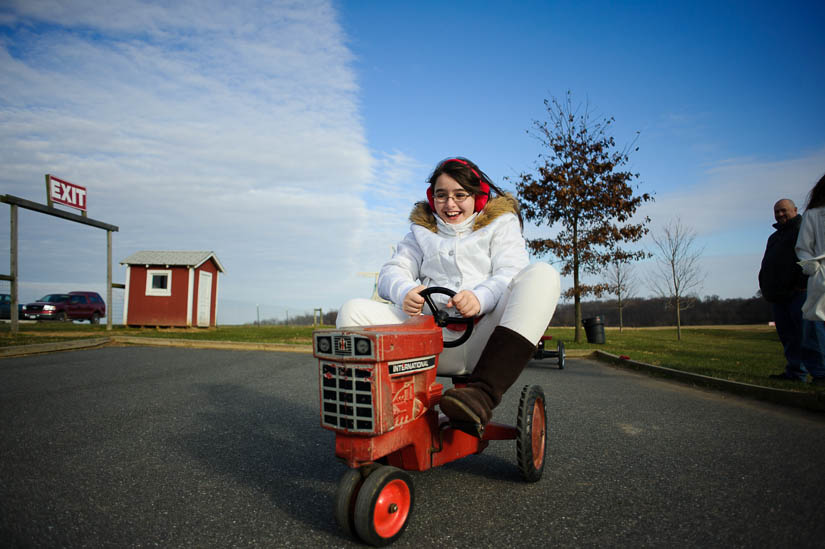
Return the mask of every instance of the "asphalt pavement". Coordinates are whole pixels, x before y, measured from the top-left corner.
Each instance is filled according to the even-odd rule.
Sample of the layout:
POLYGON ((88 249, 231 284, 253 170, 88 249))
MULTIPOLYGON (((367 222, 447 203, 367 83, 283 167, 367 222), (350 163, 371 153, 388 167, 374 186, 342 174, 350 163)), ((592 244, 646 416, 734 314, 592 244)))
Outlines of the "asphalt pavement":
MULTIPOLYGON (((317 368, 311 354, 128 346, 0 359, 0 547, 356 547, 337 527, 332 513, 332 497, 344 467, 334 459, 334 435, 319 426, 317 368)), ((396 547, 698 547, 822 547, 825 534, 822 504, 825 499, 825 416, 695 388, 580 359, 569 359, 563 371, 550 359, 531 363, 516 385, 539 383, 547 393, 550 435, 545 475, 539 483, 524 484, 517 469, 515 442, 493 442, 485 452, 427 472, 412 473, 416 489, 415 508, 409 526, 396 547)), ((513 388, 496 411, 497 421, 514 421, 520 390, 513 388)))

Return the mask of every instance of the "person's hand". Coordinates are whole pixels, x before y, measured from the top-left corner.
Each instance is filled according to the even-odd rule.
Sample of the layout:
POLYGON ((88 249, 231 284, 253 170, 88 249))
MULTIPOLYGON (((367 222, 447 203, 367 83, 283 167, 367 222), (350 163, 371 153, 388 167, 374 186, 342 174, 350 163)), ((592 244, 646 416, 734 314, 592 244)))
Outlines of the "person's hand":
POLYGON ((404 312, 412 316, 420 314, 422 310, 425 300, 419 293, 428 287, 423 285, 419 285, 407 293, 402 304, 402 308, 404 312))
POLYGON ((481 307, 478 298, 470 290, 461 290, 447 302, 446 307, 450 308, 455 307, 462 316, 466 318, 474 317, 480 313, 481 307))

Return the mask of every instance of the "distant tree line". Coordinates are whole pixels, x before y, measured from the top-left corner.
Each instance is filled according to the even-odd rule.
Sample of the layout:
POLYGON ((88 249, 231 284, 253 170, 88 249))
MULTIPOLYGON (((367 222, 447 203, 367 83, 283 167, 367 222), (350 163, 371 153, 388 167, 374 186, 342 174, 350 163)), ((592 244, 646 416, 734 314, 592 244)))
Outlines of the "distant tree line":
MULTIPOLYGON (((268 319, 262 319, 259 325, 279 325, 302 326, 312 326, 318 317, 312 313, 305 313, 287 318, 279 319, 272 318, 268 319)), ((337 317, 337 310, 323 312, 321 324, 326 325, 335 325, 337 317)), ((257 325, 257 322, 251 322, 247 325, 257 325)))
MULTIPOLYGON (((773 320, 771 306, 759 295, 749 298, 722 299, 715 295, 702 298, 688 298, 688 307, 681 311, 681 325, 715 325, 766 324, 773 320)), ((625 299, 622 310, 624 327, 672 326, 674 321, 672 300, 662 297, 625 299)), ((601 316, 606 326, 618 326, 618 301, 615 299, 607 300, 582 302, 582 318, 601 316)), ((575 311, 573 303, 559 303, 550 326, 571 326, 574 322, 575 311)))
MULTIPOLYGON (((681 310, 682 325, 715 325, 766 324, 773 320, 771 305, 758 294, 750 298, 736 298, 724 299, 715 295, 702 298, 696 297, 688 298, 688 308, 681 310)), ((672 300, 664 297, 634 298, 624 299, 622 310, 624 327, 674 326, 674 321, 672 300)), ((606 326, 618 326, 618 303, 616 299, 609 300, 587 301, 581 303, 583 318, 601 316, 606 326)), ((573 326, 575 312, 573 303, 560 303, 549 326, 573 326)), ((313 325, 313 314, 307 313, 284 319, 266 319, 261 321, 261 325, 282 325, 309 326, 313 325)), ((335 326, 338 310, 324 311, 322 325, 335 326)))

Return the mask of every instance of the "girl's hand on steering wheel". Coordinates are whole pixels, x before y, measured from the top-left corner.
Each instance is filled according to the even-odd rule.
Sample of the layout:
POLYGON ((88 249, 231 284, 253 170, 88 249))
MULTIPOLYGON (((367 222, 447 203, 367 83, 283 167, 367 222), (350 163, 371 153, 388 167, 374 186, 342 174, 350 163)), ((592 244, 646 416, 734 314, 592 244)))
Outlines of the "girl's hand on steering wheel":
POLYGON ((450 308, 455 307, 462 316, 466 318, 477 316, 480 312, 480 303, 477 297, 469 290, 461 290, 447 302, 446 307, 450 308))
POLYGON ((409 315, 413 316, 421 314, 425 301, 425 300, 419 293, 428 287, 421 285, 407 292, 402 304, 402 310, 409 315))

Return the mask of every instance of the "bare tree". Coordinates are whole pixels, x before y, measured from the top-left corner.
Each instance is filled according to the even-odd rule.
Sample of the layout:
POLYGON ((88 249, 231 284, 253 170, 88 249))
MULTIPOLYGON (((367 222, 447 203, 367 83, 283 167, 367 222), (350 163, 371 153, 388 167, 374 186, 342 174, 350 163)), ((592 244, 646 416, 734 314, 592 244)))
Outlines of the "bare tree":
POLYGON ((615 260, 611 264, 607 272, 606 278, 609 292, 617 296, 618 319, 620 332, 623 330, 623 308, 628 298, 635 297, 637 286, 634 267, 627 261, 615 260))
POLYGON ((674 309, 676 317, 677 339, 681 341, 681 312, 692 305, 693 299, 690 297, 700 290, 705 277, 700 265, 700 259, 704 249, 696 247, 694 231, 682 224, 680 219, 676 218, 668 223, 663 229, 651 235, 654 244, 652 254, 655 260, 655 269, 650 278, 650 284, 656 293, 667 300, 670 307, 674 309))

